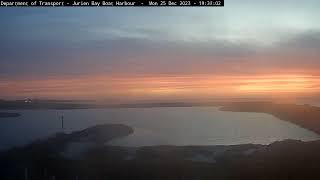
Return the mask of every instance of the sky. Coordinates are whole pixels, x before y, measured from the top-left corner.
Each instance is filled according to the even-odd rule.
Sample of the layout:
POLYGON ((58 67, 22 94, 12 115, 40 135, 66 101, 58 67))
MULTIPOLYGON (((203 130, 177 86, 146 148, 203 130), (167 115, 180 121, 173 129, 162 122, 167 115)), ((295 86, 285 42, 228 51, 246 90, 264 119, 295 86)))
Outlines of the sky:
POLYGON ((4 8, 0 10, 0 99, 38 98, 43 99, 86 99, 99 100, 117 99, 128 100, 188 98, 203 99, 222 97, 298 97, 317 96, 320 91, 320 2, 316 0, 301 1, 293 0, 274 1, 270 0, 225 0, 225 7, 177 8, 156 7, 150 8, 141 7, 127 8, 4 8))

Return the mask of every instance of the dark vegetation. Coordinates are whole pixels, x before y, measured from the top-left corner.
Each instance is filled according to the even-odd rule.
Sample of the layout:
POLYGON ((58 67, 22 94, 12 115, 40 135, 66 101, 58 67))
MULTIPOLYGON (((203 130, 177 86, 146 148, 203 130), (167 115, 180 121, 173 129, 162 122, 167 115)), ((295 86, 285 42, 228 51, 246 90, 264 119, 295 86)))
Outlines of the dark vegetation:
POLYGON ((112 104, 102 103, 98 104, 93 102, 63 101, 57 100, 16 100, 14 101, 0 100, 0 109, 14 110, 25 109, 79 109, 102 108, 141 108, 164 107, 182 107, 205 106, 218 106, 223 104, 225 103, 219 102, 198 103, 188 102, 173 102, 151 103, 143 103, 121 104, 112 104))
POLYGON ((0 100, 0 109, 12 110, 25 109, 80 109, 97 108, 101 106, 99 106, 94 104, 86 103, 71 101, 67 101, 47 100, 16 100, 14 101, 0 100))
POLYGON ((133 133, 133 129, 127 126, 119 124, 112 124, 108 125, 99 125, 69 134, 59 133, 54 136, 44 140, 40 140, 23 147, 18 147, 2 153, 0 155, 0 173, 1 179, 24 179, 26 167, 28 172, 28 177, 31 179, 49 179, 53 175, 64 179, 70 176, 69 174, 75 175, 80 173, 78 168, 82 161, 75 161, 68 159, 63 156, 63 151, 69 143, 80 142, 89 142, 94 143, 96 148, 103 146, 104 143, 118 137, 126 136, 133 133))

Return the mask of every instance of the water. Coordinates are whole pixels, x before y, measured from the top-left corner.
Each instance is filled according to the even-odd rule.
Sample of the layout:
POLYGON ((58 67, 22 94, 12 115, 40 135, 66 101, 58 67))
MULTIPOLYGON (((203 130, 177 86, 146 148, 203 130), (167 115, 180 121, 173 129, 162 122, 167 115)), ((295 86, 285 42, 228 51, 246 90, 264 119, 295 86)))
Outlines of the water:
POLYGON ((159 108, 136 108, 104 109, 64 110, 21 110, 22 116, 15 118, 3 118, 0 122, 0 150, 7 149, 14 146, 26 144, 37 139, 45 138, 61 130, 61 122, 58 117, 63 114, 65 118, 64 124, 67 132, 83 129, 97 124, 114 123, 119 123, 128 125, 134 128, 134 133, 127 137, 113 140, 110 144, 114 145, 129 146, 170 145, 225 145, 251 143, 264 144, 268 144, 278 140, 290 139, 309 140, 314 140, 319 139, 319 135, 288 122, 280 120, 271 115, 260 113, 228 112, 219 111, 216 107, 164 107, 159 108))

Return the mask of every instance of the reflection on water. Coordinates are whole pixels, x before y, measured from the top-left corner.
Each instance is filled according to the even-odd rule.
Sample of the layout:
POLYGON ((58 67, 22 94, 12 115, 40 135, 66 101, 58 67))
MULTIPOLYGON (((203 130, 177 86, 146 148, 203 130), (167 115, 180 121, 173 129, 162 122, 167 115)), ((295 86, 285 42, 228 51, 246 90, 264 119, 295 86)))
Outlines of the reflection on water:
POLYGON ((286 139, 314 140, 319 138, 319 135, 288 122, 282 121, 268 114, 256 113, 223 112, 214 107, 164 107, 160 108, 133 108, 111 109, 60 110, 28 110, 22 111, 22 116, 15 118, 9 118, 1 119, 0 134, 0 149, 5 149, 17 145, 21 145, 40 138, 44 138, 61 130, 61 123, 58 117, 63 114, 65 118, 65 129, 69 132, 86 128, 97 124, 114 123, 120 123, 128 125, 134 128, 135 132, 130 136, 112 141, 111 145, 134 146, 161 145, 167 144, 174 145, 222 145, 251 143, 268 144, 274 141, 286 139))

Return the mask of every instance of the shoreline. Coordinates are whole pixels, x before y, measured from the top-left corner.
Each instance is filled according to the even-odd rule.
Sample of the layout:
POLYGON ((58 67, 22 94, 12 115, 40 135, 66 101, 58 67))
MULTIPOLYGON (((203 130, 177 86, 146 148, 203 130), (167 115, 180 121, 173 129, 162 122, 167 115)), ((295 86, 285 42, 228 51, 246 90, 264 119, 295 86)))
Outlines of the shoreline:
MULTIPOLYGON (((272 115, 281 120, 287 121, 295 124, 301 127, 312 131, 320 135, 320 120, 318 123, 318 119, 320 119, 320 107, 309 105, 286 104, 282 104, 265 101, 257 101, 235 102, 209 102, 203 103, 181 102, 175 102, 149 103, 127 104, 102 105, 94 104, 64 103, 41 101, 32 102, 14 101, 0 101, 0 110, 64 110, 87 109, 121 108, 146 108, 169 107, 218 107, 220 111, 241 112, 249 112, 266 113, 272 115)), ((9 117, 16 117, 20 115, 19 113, 12 113, 9 117)), ((1 112, 0 115, 1 118, 1 112)))
MULTIPOLYGON (((241 112, 249 112, 264 113, 272 115, 278 119, 289 122, 320 135, 320 107, 310 105, 284 104, 275 103, 267 101, 257 101, 235 102, 209 102, 203 103, 181 102, 173 102, 151 103, 125 104, 104 105, 92 104, 65 103, 46 101, 27 102, 21 101, 0 101, 0 110, 57 110, 94 109, 117 108, 148 108, 171 107, 217 107, 220 111, 241 112)), ((6 117, 17 117, 21 115, 20 113, 7 113, 10 114, 6 117)), ((0 113, 0 119, 1 117, 1 111, 0 113)))
POLYGON ((285 104, 280 104, 269 102, 238 102, 236 103, 231 103, 224 106, 219 109, 220 111, 241 112, 249 112, 264 113, 272 115, 280 120, 286 121, 292 123, 301 127, 308 130, 312 131, 320 136, 320 107, 318 107, 307 105, 285 104))

